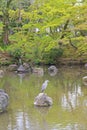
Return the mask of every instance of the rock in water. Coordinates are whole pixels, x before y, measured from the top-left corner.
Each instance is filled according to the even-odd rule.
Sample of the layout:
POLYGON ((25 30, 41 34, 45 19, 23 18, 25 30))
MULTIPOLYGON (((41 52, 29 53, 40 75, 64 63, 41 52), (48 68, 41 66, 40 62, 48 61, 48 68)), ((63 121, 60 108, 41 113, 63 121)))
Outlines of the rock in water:
POLYGON ((43 107, 51 106, 53 103, 52 98, 48 96, 46 95, 48 94, 43 93, 39 93, 37 97, 35 98, 34 105, 38 106, 43 107))
POLYGON ((48 68, 48 73, 49 71, 50 76, 55 76, 57 74, 58 70, 56 67, 56 66, 53 65, 48 68))
POLYGON ((83 84, 87 86, 87 76, 85 76, 81 79, 83 80, 83 84))
POLYGON ((56 66, 53 65, 51 66, 47 69, 51 72, 58 71, 58 68, 57 70, 56 66))
POLYGON ((12 64, 10 65, 9 65, 7 69, 10 71, 16 71, 18 67, 16 64, 12 64))
POLYGON ((26 72, 26 71, 23 65, 20 65, 17 70, 19 72, 23 72, 21 73, 25 72, 26 72))
POLYGON ((9 100, 8 102, 9 98, 9 97, 7 93, 5 93, 3 89, 0 89, 0 112, 4 112, 6 109, 8 105, 8 104, 9 100))

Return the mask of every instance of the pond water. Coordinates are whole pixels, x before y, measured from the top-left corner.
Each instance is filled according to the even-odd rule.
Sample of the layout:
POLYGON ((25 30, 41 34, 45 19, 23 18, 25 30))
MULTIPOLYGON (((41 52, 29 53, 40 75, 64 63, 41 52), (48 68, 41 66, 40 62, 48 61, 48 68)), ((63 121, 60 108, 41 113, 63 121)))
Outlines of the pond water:
POLYGON ((0 130, 87 130, 87 86, 83 84, 82 77, 87 75, 87 71, 85 68, 75 67, 61 67, 63 68, 59 68, 57 74, 52 74, 48 73, 47 68, 44 68, 44 74, 40 73, 24 74, 23 75, 19 74, 19 75, 14 72, 5 72, 4 76, 0 79, 0 88, 3 88, 8 94, 10 98, 9 105, 6 112, 0 114, 0 130), (42 83, 47 79, 50 81, 46 90, 45 89, 45 93, 53 99, 53 105, 50 107, 36 107, 33 105, 35 97, 40 93, 42 83))

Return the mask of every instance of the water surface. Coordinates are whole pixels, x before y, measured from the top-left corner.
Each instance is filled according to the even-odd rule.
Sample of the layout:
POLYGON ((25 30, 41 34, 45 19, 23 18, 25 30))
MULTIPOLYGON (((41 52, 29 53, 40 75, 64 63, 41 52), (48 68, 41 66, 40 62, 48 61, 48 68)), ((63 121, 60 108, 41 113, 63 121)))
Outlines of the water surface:
POLYGON ((77 67, 61 67, 63 68, 59 68, 57 74, 52 74, 48 73, 47 68, 44 68, 44 74, 40 74, 34 73, 19 75, 14 72, 5 72, 4 76, 0 79, 0 88, 3 88, 8 93, 10 98, 9 105, 6 112, 0 114, 0 130, 87 130, 87 86, 83 84, 82 77, 87 75, 87 70, 83 68, 77 67), (33 105, 35 97, 38 95, 41 89, 41 87, 42 83, 47 79, 50 81, 47 88, 45 92, 46 93, 53 99, 53 104, 51 107, 45 108, 47 107, 39 108, 41 107, 36 107, 33 105))

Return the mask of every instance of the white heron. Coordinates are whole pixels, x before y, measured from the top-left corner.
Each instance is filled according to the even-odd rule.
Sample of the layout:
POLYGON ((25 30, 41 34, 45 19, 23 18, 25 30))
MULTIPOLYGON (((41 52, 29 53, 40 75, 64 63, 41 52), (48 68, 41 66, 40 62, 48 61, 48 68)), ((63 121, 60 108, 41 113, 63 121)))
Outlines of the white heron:
POLYGON ((41 92, 45 92, 44 91, 46 88, 48 84, 49 80, 44 80, 46 81, 42 84, 41 91, 41 92))

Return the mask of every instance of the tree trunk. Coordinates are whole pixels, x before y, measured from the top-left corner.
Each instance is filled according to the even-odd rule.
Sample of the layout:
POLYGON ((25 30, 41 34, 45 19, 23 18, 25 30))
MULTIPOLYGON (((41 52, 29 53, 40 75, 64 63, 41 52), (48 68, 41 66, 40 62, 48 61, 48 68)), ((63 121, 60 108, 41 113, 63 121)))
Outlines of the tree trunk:
POLYGON ((9 43, 9 12, 8 14, 10 4, 12 0, 8 0, 6 4, 5 10, 4 8, 2 12, 3 12, 3 26, 4 24, 3 28, 3 32, 2 37, 4 45, 8 45, 9 43))
POLYGON ((10 44, 9 43, 9 17, 8 10, 4 10, 3 13, 3 25, 4 23, 3 30, 3 35, 2 36, 4 45, 10 44))
POLYGON ((65 33, 64 33, 67 28, 69 21, 69 19, 68 19, 65 24, 64 26, 62 35, 61 35, 60 39, 63 39, 65 35, 65 33))

